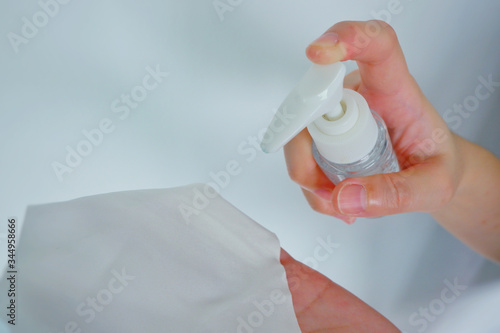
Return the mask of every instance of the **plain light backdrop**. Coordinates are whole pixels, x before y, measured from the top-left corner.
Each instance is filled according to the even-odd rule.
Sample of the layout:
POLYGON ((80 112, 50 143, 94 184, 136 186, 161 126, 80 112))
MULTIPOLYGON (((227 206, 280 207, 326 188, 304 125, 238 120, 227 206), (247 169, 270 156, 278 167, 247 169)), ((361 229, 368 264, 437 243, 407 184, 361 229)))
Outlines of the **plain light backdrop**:
MULTIPOLYGON (((0 5, 0 219, 1 263, 5 262, 5 238, 7 218, 14 216, 21 222, 27 205, 59 201, 101 193, 129 190, 173 187, 198 182, 209 182, 233 160, 239 163, 241 171, 221 186, 221 194, 242 211, 278 235, 284 248, 298 259, 306 261, 374 307, 407 332, 417 332, 420 327, 410 322, 411 315, 440 296, 445 280, 457 280, 472 290, 500 275, 498 267, 485 261, 439 227, 428 214, 415 213, 358 221, 351 227, 334 218, 315 213, 309 208, 298 187, 288 178, 282 153, 266 155, 254 147, 253 143, 285 96, 310 65, 304 54, 305 47, 334 23, 344 20, 385 19, 395 28, 411 71, 429 99, 441 114, 458 115, 452 109, 473 95, 481 77, 500 82, 499 1, 432 0, 268 1, 229 0, 145 1, 68 1, 44 22, 38 0, 1 1, 0 5), (70 172, 59 179, 53 167, 54 162, 65 163, 69 147, 74 150, 85 137, 83 132, 97 128, 103 119, 109 119, 114 129, 70 172), (113 103, 142 83, 148 67, 169 73, 123 120, 113 108, 113 103), (11 42, 13 33, 23 38, 23 25, 34 20, 44 25, 17 46, 11 42), (315 250, 328 238, 339 246, 326 259, 315 257, 315 250), (217 13, 216 3, 225 3, 227 11, 217 13)), ((491 96, 454 124, 453 130, 499 154, 500 91, 494 91, 491 96)))

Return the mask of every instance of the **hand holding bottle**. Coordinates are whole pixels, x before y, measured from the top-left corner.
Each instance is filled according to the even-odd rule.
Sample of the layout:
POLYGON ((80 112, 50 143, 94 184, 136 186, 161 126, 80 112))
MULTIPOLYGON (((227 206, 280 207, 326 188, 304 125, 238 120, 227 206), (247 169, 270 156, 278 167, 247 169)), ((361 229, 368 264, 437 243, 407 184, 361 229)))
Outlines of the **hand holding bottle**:
POLYGON ((371 109, 378 113, 385 121, 401 168, 400 172, 345 179, 335 186, 324 174, 314 159, 311 146, 312 140, 307 130, 303 130, 283 148, 290 178, 300 185, 311 207, 318 212, 338 217, 349 223, 353 223, 356 217, 373 217, 414 211, 429 212, 447 229, 476 250, 500 261, 500 210, 498 203, 500 196, 500 161, 493 155, 482 148, 461 138, 450 131, 444 121, 423 94, 408 69, 394 30, 386 23, 379 21, 363 22, 343 22, 336 24, 307 48, 306 53, 311 61, 318 64, 329 64, 345 60, 355 60, 360 68, 346 77, 343 85, 360 93, 366 100, 371 109))
POLYGON ((426 99, 408 70, 394 31, 384 22, 372 21, 367 23, 359 22, 343 22, 335 25, 307 48, 307 55, 311 61, 320 64, 327 64, 349 59, 356 60, 360 71, 352 73, 346 78, 346 86, 358 92, 365 97, 369 106, 385 120, 401 167, 403 172, 388 174, 382 174, 360 178, 350 178, 335 186, 325 177, 312 158, 311 139, 307 131, 303 131, 284 147, 290 177, 302 187, 309 202, 314 209, 320 212, 333 215, 338 214, 351 218, 361 216, 379 216, 417 210, 422 211, 432 211, 449 201, 460 177, 460 170, 457 166, 453 135, 439 115, 426 99))

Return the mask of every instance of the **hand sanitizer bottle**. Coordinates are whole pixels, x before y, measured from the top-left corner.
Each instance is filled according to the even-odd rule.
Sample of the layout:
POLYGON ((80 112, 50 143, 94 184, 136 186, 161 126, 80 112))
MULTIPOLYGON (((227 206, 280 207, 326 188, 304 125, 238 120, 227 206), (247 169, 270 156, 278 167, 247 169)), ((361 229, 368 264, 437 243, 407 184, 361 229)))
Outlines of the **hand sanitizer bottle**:
POLYGON ((314 158, 327 177, 335 184, 349 177, 358 177, 399 171, 399 167, 385 123, 380 116, 370 109, 365 99, 357 92, 347 89, 343 89, 343 80, 346 72, 344 64, 340 62, 328 65, 313 65, 280 106, 261 142, 261 147, 264 152, 274 152, 281 148, 306 127, 313 139, 312 149, 314 158), (277 126, 277 125, 286 115, 287 122, 277 126))

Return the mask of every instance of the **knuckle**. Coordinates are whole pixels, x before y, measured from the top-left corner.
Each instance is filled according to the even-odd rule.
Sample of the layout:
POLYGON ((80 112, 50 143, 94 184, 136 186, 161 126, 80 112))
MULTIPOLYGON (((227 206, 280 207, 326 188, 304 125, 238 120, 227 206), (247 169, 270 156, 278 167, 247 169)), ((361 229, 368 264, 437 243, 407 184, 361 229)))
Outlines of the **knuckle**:
POLYGON ((313 176, 315 173, 315 169, 316 165, 314 161, 309 162, 302 161, 302 165, 290 165, 289 163, 287 169, 290 179, 302 187, 310 187, 314 182, 315 177, 313 176))
POLYGON ((368 24, 375 25, 379 27, 382 32, 387 38, 396 40, 397 38, 396 32, 392 26, 386 22, 381 20, 371 20, 366 23, 368 24))
POLYGON ((313 211, 324 214, 325 213, 324 204, 318 200, 309 200, 309 204, 313 211))
POLYGON ((381 28, 380 29, 384 30, 391 27, 388 23, 382 20, 374 19, 373 20, 369 20, 365 23, 368 24, 376 25, 381 28))
POLYGON ((376 20, 379 25, 380 23, 381 28, 384 29, 385 32, 389 34, 394 35, 396 34, 395 31, 392 26, 388 23, 382 20, 376 20))
POLYGON ((309 193, 305 192, 305 196, 308 203, 312 210, 318 213, 324 214, 328 214, 328 204, 326 201, 318 199, 313 195, 309 193))
POLYGON ((294 168, 291 168, 289 165, 287 169, 289 178, 296 183, 298 183, 298 181, 300 178, 301 177, 299 172, 294 168))
POLYGON ((399 43, 398 40, 396 32, 393 27, 388 24, 384 22, 385 23, 384 32, 391 45, 395 45, 399 43))
POLYGON ((306 176, 303 172, 301 172, 294 168, 288 168, 288 174, 291 180, 300 185, 305 185, 306 181, 307 181, 306 176))
POLYGON ((376 38, 380 41, 385 41, 384 44, 385 44, 387 49, 392 50, 393 47, 399 44, 399 43, 396 32, 393 27, 389 24, 383 21, 379 20, 372 20, 367 22, 367 26, 372 25, 370 26, 375 26, 380 33, 381 34, 375 34, 379 36, 376 38))
POLYGON ((383 179, 386 184, 385 201, 386 207, 396 210, 406 210, 411 208, 413 200, 412 193, 411 189, 408 182, 405 177, 403 177, 397 174, 383 174, 383 179))

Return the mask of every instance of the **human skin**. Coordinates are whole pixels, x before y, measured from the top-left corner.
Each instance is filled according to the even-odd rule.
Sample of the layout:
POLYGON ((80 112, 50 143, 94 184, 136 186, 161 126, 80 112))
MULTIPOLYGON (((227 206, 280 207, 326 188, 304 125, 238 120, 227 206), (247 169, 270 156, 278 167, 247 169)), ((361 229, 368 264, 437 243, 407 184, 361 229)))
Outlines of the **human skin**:
POLYGON ((357 217, 374 217, 409 212, 428 212, 446 229, 473 249, 492 260, 500 262, 500 161, 491 153, 451 132, 445 122, 424 95, 409 71, 395 32, 389 25, 382 21, 342 22, 336 24, 309 46, 306 51, 307 56, 313 63, 326 64, 347 60, 355 60, 360 68, 346 77, 344 85, 364 96, 371 108, 383 118, 387 126, 402 172, 347 179, 335 186, 323 173, 314 160, 311 148, 312 139, 306 129, 301 132, 285 146, 284 151, 290 178, 300 185, 307 200, 313 209, 321 213, 338 217, 348 223, 353 223, 357 217))
POLYGON ((280 260, 286 271, 288 284, 292 295, 294 310, 302 333, 319 333, 323 332, 334 333, 392 333, 400 332, 392 323, 354 295, 318 272, 295 260, 286 252, 282 249, 280 260))

